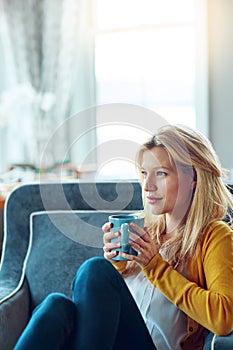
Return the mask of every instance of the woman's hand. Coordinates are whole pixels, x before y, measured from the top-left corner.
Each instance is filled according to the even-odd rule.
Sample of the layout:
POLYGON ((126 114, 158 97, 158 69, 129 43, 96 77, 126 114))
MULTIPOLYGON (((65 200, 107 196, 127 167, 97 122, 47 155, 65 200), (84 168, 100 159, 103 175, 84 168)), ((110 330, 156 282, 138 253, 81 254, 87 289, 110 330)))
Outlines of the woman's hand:
POLYGON ((118 254, 123 257, 136 262, 141 268, 145 267, 150 261, 159 251, 159 244, 158 244, 156 239, 154 240, 150 237, 149 233, 144 229, 143 229, 134 223, 131 223, 130 226, 133 230, 137 232, 137 234, 130 232, 130 244, 133 249, 137 252, 138 252, 138 255, 132 255, 121 252, 118 254))
POLYGON ((121 245, 121 243, 119 242, 112 242, 110 241, 114 238, 118 238, 120 235, 120 233, 118 232, 110 232, 112 225, 109 221, 102 226, 103 233, 104 231, 103 240, 104 245, 103 247, 104 253, 104 257, 108 260, 112 262, 113 262, 112 259, 114 257, 119 253, 114 250, 111 249, 115 248, 119 248, 121 245))

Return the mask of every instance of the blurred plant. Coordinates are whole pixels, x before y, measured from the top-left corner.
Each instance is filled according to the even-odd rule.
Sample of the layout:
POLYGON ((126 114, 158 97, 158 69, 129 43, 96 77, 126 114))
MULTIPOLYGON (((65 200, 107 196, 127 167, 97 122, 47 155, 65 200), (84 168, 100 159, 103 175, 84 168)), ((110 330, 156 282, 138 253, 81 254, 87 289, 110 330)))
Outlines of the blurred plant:
POLYGON ((50 92, 40 92, 42 91, 37 92, 29 83, 25 83, 17 85, 10 89, 4 91, 0 96, 0 125, 4 125, 9 118, 11 113, 12 107, 16 104, 19 106, 23 107, 26 105, 32 105, 40 111, 44 112, 48 112, 53 106, 55 101, 55 95, 50 92))
POLYGON ((18 141, 21 145, 18 150, 21 148, 23 153, 21 157, 21 162, 26 162, 37 163, 40 156, 40 152, 45 142, 49 132, 51 131, 47 113, 52 109, 55 103, 55 93, 38 91, 28 82, 16 85, 9 89, 4 91, 0 96, 0 128, 7 127, 7 132, 9 140, 17 137, 18 141), (24 134, 20 132, 22 125, 24 128, 24 134))

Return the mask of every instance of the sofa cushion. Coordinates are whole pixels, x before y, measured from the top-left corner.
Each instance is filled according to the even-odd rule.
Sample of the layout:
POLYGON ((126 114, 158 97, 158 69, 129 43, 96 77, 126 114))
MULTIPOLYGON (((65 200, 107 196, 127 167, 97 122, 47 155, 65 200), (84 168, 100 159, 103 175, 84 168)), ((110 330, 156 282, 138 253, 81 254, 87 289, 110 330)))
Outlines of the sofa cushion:
POLYGON ((214 334, 211 332, 209 332, 205 340, 205 344, 204 345, 203 350, 232 350, 233 348, 233 332, 226 336, 218 336, 214 334))
POLYGON ((77 270, 81 263, 90 257, 103 255, 102 242, 103 233, 101 227, 108 219, 110 212, 86 211, 46 211, 40 212, 32 213, 30 219, 30 244, 26 260, 26 276, 28 280, 30 288, 33 308, 44 299, 45 296, 54 291, 64 293, 68 296, 71 296, 70 286, 77 270))

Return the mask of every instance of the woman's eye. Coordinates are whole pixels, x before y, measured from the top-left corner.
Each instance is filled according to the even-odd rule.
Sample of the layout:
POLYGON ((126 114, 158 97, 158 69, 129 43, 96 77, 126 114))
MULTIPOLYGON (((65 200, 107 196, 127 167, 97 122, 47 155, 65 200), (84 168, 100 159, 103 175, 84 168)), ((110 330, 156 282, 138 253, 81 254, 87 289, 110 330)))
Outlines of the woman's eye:
POLYGON ((144 172, 142 169, 141 173, 143 177, 146 177, 147 174, 145 170, 144 172))
POLYGON ((158 171, 157 174, 157 176, 163 176, 165 177, 169 174, 167 172, 163 171, 158 171))

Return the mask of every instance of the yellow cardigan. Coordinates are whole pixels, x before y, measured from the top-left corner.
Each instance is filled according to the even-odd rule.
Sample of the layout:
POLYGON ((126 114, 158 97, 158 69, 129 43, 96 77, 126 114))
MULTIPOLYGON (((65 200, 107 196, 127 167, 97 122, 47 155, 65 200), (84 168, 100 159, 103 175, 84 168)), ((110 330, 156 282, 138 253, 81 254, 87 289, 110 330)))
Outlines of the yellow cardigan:
MULTIPOLYGON (((159 253, 142 270, 151 283, 157 288, 173 303, 188 316, 188 324, 187 335, 182 344, 182 349, 189 350, 198 350, 203 348, 203 331, 205 328, 218 335, 224 336, 230 333, 233 329, 233 232, 227 224, 221 221, 215 221, 208 229, 203 239, 200 252, 196 260, 193 259, 189 264, 188 269, 188 279, 182 275, 166 262, 164 261, 159 253)), ((126 266, 126 261, 121 261, 113 264, 121 274, 126 266)))

